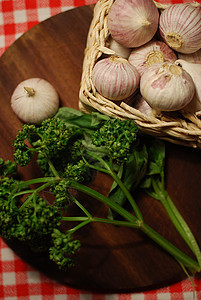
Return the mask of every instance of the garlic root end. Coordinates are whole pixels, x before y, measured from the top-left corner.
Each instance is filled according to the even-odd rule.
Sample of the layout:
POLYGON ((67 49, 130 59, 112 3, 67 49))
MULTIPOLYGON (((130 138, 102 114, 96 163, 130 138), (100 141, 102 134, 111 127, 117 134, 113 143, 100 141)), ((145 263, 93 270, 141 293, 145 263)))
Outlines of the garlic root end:
POLYGON ((25 92, 26 90, 27 96, 29 96, 30 97, 35 95, 35 90, 32 88, 28 87, 24 87, 25 92))
POLYGON ((178 50, 182 47, 183 43, 183 39, 182 38, 179 34, 173 32, 169 32, 171 33, 167 33, 165 36, 165 39, 169 46, 174 49, 177 50, 178 50))
POLYGON ((150 24, 152 23, 147 20, 142 20, 142 23, 140 23, 144 26, 147 26, 152 25, 150 24))

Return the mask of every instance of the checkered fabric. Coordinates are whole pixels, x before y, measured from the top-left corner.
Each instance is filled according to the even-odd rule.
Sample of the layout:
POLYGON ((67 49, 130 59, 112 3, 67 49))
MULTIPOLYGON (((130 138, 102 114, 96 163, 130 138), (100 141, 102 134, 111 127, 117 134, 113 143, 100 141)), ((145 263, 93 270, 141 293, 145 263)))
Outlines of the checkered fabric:
MULTIPOLYGON (((74 289, 51 280, 24 262, 0 239, 0 300, 54 300, 142 300, 193 300, 193 293, 191 284, 189 280, 185 280, 177 284, 161 289, 142 293, 124 294, 98 294, 86 292, 74 289)), ((0 55, 18 38, 25 32, 38 23, 56 14, 78 6, 86 5, 96 3, 98 0, 0 0, 0 55)), ((201 280, 194 280, 195 288, 195 300, 201 300, 201 280)), ((184 0, 157 0, 161 3, 177 3, 186 2, 184 0)))
MULTIPOLYGON (((192 287, 189 280, 185 280, 177 284, 172 285, 168 287, 143 293, 119 294, 101 294, 91 293, 71 288, 61 284, 48 278, 23 261, 0 239, 0 299, 11 300, 89 300, 193 300, 193 296, 192 287)), ((195 287, 196 291, 195 294, 196 300, 201 300, 201 281, 195 280, 195 287)))
POLYGON ((192 0, 155 0, 155 2, 162 4, 174 4, 185 3, 196 2, 201 3, 201 1, 199 0, 194 0, 196 1, 192 0))
POLYGON ((38 23, 50 17, 59 13, 79 6, 92 4, 98 1, 96 0, 0 0, 0 55, 18 38, 25 32, 38 23))

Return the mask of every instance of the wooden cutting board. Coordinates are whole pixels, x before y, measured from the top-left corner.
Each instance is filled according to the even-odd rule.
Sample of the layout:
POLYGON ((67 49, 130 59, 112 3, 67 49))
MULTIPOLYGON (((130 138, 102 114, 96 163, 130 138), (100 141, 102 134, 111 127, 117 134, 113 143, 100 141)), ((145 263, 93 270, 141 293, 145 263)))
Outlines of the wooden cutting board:
MULTIPOLYGON (((167 254, 142 234, 132 229, 121 228, 100 224, 93 224, 81 230, 77 237, 81 240, 82 248, 78 256, 78 261, 76 267, 66 272, 59 271, 46 257, 33 254, 25 246, 17 242, 6 242, 23 259, 50 277, 60 281, 73 287, 102 292, 114 292, 143 291, 164 286, 185 278, 184 273, 176 262, 167 254)), ((7 159, 12 159, 13 150, 11 144, 22 124, 13 113, 10 106, 10 97, 15 87, 23 80, 33 77, 41 77, 52 83, 59 93, 61 101, 61 106, 69 106, 78 109, 78 97, 84 52, 87 35, 92 16, 92 11, 90 7, 81 7, 57 15, 37 25, 22 36, 6 51, 0 59, 0 150, 0 157, 7 159)), ((200 171, 201 165, 200 152, 193 149, 167 144, 167 188, 176 205, 190 226, 201 246, 200 222, 201 212, 201 186, 200 171)), ((191 255, 171 224, 159 202, 137 192, 135 197, 147 223, 188 254, 191 255)), ((93 185, 97 189, 106 193, 111 182, 105 177, 97 176, 93 185)), ((39 171, 34 161, 30 166, 19 170, 26 179, 39 175, 39 171)), ((79 194, 94 213, 98 214, 103 211, 103 206, 79 194)))

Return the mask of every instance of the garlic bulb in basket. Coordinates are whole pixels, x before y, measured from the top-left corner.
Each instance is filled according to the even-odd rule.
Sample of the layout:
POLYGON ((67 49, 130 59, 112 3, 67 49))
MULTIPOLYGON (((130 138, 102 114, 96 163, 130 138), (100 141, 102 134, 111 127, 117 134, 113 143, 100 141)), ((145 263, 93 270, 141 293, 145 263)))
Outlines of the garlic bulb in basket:
POLYGON ((163 11, 160 17, 159 22, 159 27, 160 33, 162 37, 169 46, 175 50, 182 53, 191 53, 195 52, 201 48, 201 14, 200 7, 194 7, 193 5, 185 3, 186 4, 176 4, 169 7, 163 11))
POLYGON ((173 62, 177 59, 177 57, 173 50, 169 47, 163 42, 159 41, 151 41, 141 47, 135 48, 132 50, 128 60, 131 64, 135 66, 141 76, 147 68, 154 64, 158 63, 162 63, 166 61, 173 62))
POLYGON ((174 63, 180 66, 191 75, 192 78, 195 86, 195 94, 192 101, 185 107, 185 111, 193 112, 198 114, 199 116, 201 113, 201 64, 192 63, 179 59, 174 63))
POLYGON ((132 106, 136 109, 140 111, 142 113, 146 115, 153 115, 153 113, 152 109, 148 103, 144 99, 139 93, 135 98, 133 103, 132 106))
POLYGON ((160 111, 172 111, 179 110, 186 106, 192 99, 194 95, 195 91, 195 87, 192 79, 190 75, 184 70, 180 67, 174 64, 166 62, 167 63, 157 64, 153 65, 147 69, 144 73, 141 78, 140 85, 140 91, 143 97, 153 109, 160 111))
POLYGON ((111 34, 114 40, 126 47, 137 47, 142 45, 146 43, 151 40, 157 31, 159 18, 159 13, 157 8, 152 0, 115 0, 109 11, 108 16, 108 27, 111 34))
POLYGON ((48 118, 53 116, 57 111, 59 107, 59 96, 57 92, 53 86, 47 81, 43 79, 39 78, 32 78, 25 80, 18 84, 13 93, 11 97, 11 106, 13 110, 20 119, 26 123, 30 123, 39 124, 44 120, 48 118))
POLYGON ((112 100, 116 100, 116 101, 125 99, 131 95, 135 92, 139 85, 140 76, 138 72, 135 67, 130 64, 126 59, 116 56, 110 56, 112 57, 102 59, 96 63, 93 69, 92 74, 92 81, 95 87, 100 94, 106 98, 112 100))
POLYGON ((178 53, 178 59, 181 59, 191 63, 194 63, 201 64, 201 49, 193 53, 189 54, 178 53))
POLYGON ((113 51, 113 55, 119 56, 124 58, 128 59, 129 55, 130 55, 131 49, 123 46, 123 45, 120 44, 116 41, 110 36, 107 41, 106 44, 107 47, 113 51))

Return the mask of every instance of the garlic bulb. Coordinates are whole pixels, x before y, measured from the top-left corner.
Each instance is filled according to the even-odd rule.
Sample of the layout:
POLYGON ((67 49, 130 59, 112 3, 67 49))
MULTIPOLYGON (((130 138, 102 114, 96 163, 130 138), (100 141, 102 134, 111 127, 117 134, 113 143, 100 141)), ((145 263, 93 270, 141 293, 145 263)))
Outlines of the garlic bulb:
POLYGON ((116 56, 110 56, 112 57, 102 59, 96 63, 93 69, 92 74, 92 81, 95 87, 100 94, 106 98, 117 101, 122 100, 128 97, 134 93, 137 88, 139 84, 140 76, 136 68, 131 65, 126 59, 116 56))
POLYGON ((128 60, 131 64, 135 66, 141 76, 147 68, 154 64, 158 63, 162 63, 166 61, 173 62, 177 59, 177 57, 173 50, 167 46, 164 42, 158 41, 151 41, 141 47, 135 48, 132 50, 128 60))
POLYGON ((201 64, 201 49, 193 53, 189 54, 178 53, 178 59, 181 59, 191 63, 196 63, 201 64))
POLYGON ((198 114, 198 111, 200 115, 201 107, 201 64, 197 64, 188 62, 180 59, 181 60, 178 60, 174 63, 182 67, 185 71, 189 73, 193 80, 195 87, 195 94, 192 101, 183 109, 186 111, 193 112, 198 114))
POLYGON ((157 64, 153 65, 147 69, 144 73, 141 78, 140 85, 140 91, 143 97, 148 103, 152 108, 158 111, 172 111, 179 110, 186 106, 192 99, 194 95, 195 91, 195 87, 192 79, 190 75, 184 70, 180 67, 174 64, 166 62, 167 63, 157 64))
POLYGON ((195 52, 201 48, 201 14, 200 7, 194 7, 193 5, 185 3, 186 4, 178 4, 172 5, 163 11, 160 17, 159 22, 159 27, 160 33, 162 37, 169 46, 175 50, 182 53, 191 53, 195 52))
POLYGON ((133 107, 138 110, 142 113, 146 115, 153 115, 152 109, 151 107, 144 99, 139 93, 136 97, 136 98, 133 103, 133 107))
POLYGON ((108 16, 108 28, 114 40, 126 47, 138 47, 146 43, 151 40, 157 31, 159 18, 159 13, 157 8, 152 0, 116 0, 111 7, 108 16))
POLYGON ((48 118, 53 116, 57 111, 59 107, 59 98, 58 94, 53 86, 47 81, 43 79, 39 78, 30 78, 20 83, 15 89, 11 97, 11 106, 13 110, 16 114, 23 122, 27 123, 40 124, 44 120, 48 118))
POLYGON ((131 49, 126 47, 125 47, 117 42, 110 36, 108 39, 107 43, 106 41, 106 46, 113 51, 113 55, 122 57, 126 59, 128 59, 129 55, 130 55, 131 49))

